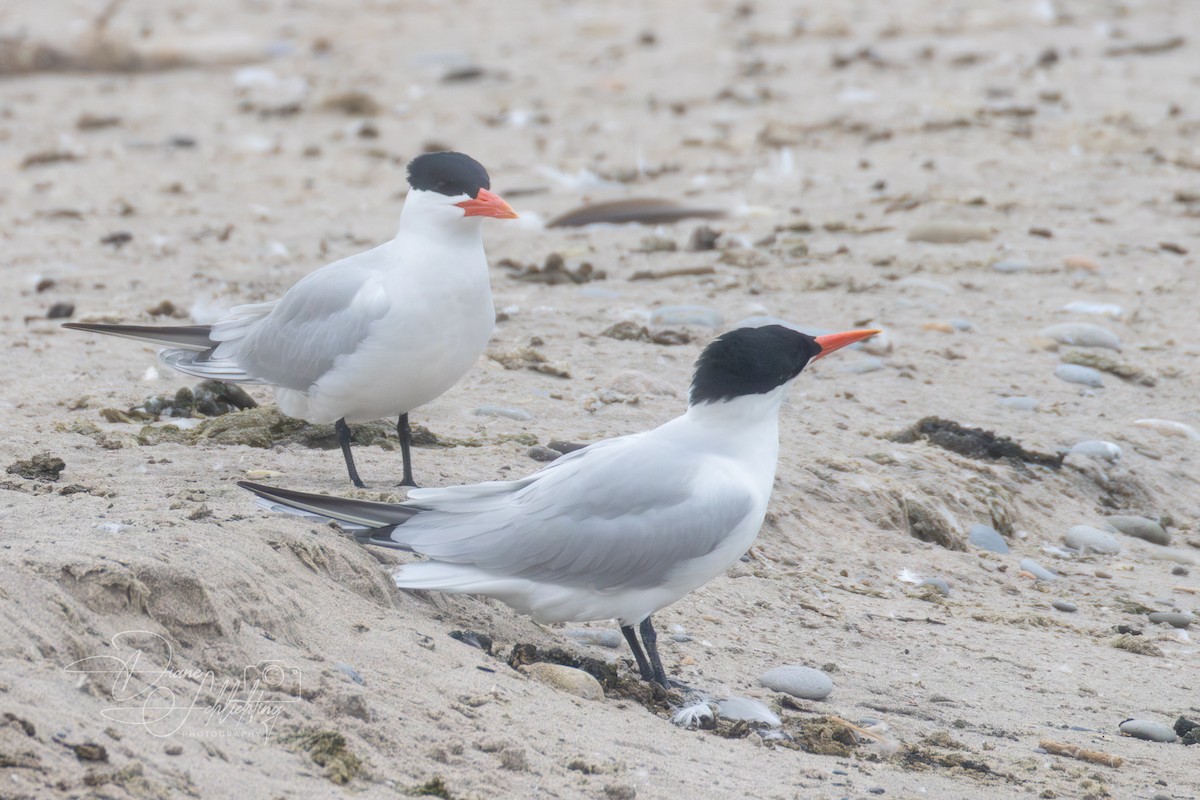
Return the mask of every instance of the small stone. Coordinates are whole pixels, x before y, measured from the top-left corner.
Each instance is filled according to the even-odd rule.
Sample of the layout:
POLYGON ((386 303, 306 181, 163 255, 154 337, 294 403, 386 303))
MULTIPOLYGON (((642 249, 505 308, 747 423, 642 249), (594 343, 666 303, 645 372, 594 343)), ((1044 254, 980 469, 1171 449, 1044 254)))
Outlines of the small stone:
POLYGON ((1164 623, 1179 629, 1184 629, 1188 627, 1195 621, 1195 617, 1191 614, 1186 612, 1153 612, 1147 616, 1151 623, 1159 624, 1164 623))
POLYGON ((1135 738, 1158 742, 1174 742, 1177 737, 1173 729, 1163 724, 1146 720, 1128 719, 1120 724, 1119 728, 1122 734, 1135 738))
POLYGON ((1054 600, 1051 604, 1054 609, 1068 613, 1073 613, 1077 611, 1077 607, 1075 604, 1061 600, 1054 600))
POLYGON ((76 308, 75 304, 71 302, 60 301, 53 304, 48 310, 46 314, 46 318, 51 319, 58 319, 69 318, 73 316, 76 308))
POLYGON ((586 644, 609 648, 620 648, 624 642, 623 637, 619 631, 605 628, 581 628, 566 631, 564 635, 578 642, 586 644))
POLYGON ((684 325, 696 325, 714 328, 721 326, 724 321, 723 315, 718 311, 709 307, 697 305, 672 305, 658 308, 651 313, 650 320, 652 324, 661 326, 684 325))
POLYGON ((851 374, 864 374, 880 370, 884 368, 884 364, 882 360, 876 357, 868 357, 845 363, 837 369, 839 372, 851 374))
POLYGON ((1113 515, 1106 517, 1106 522, 1121 533, 1159 545, 1170 545, 1171 537, 1158 522, 1144 517, 1128 515, 1113 515))
POLYGON ((108 761, 108 754, 106 748, 100 744, 90 742, 78 744, 73 746, 74 753, 79 761, 108 761))
POLYGON ((533 414, 525 409, 493 405, 485 405, 473 409, 473 414, 477 416, 502 417, 518 421, 528 421, 533 419, 533 414))
POLYGON ((1114 443, 1100 440, 1087 440, 1076 443, 1070 449, 1068 454, 1112 462, 1120 459, 1122 455, 1122 449, 1114 443))
POLYGON ((589 700, 603 700, 604 694, 601 685, 593 676, 581 670, 556 664, 538 662, 520 667, 520 671, 538 681, 564 692, 589 700))
POLYGON ((767 724, 772 727, 776 727, 782 724, 780 718, 766 705, 760 701, 750 698, 733 696, 719 702, 717 708, 718 715, 723 718, 734 721, 742 721, 767 724))
POLYGON ((1121 350, 1120 340, 1115 334, 1103 327, 1090 323, 1061 323, 1041 329, 1038 335, 1062 344, 1084 347, 1096 347, 1121 350))
POLYGON ((1060 308, 1060 311, 1085 314, 1106 316, 1115 319, 1120 318, 1123 314, 1123 310, 1121 306, 1113 304, 1097 303, 1082 301, 1073 301, 1060 308))
POLYGON ((1066 268, 1070 270, 1081 270, 1091 272, 1098 272, 1100 268, 1096 261, 1086 256, 1078 255, 1064 257, 1063 263, 1066 268))
POLYGON ((788 665, 769 670, 759 678, 760 684, 774 691, 782 692, 802 699, 813 700, 823 700, 833 691, 833 681, 824 672, 808 667, 796 665, 788 665))
POLYGON ((1055 376, 1064 381, 1084 385, 1095 388, 1103 388, 1103 376, 1100 371, 1089 367, 1070 364, 1063 364, 1056 367, 1055 376))
POLYGON ((171 745, 166 745, 164 748, 164 754, 172 756, 177 756, 183 754, 183 746, 176 744, 171 745))
POLYGON ((981 524, 972 524, 969 530, 968 539, 971 544, 982 549, 1001 554, 1009 554, 1010 548, 1001 534, 989 526, 981 524))
POLYGON ((989 241, 993 235, 988 227, 955 222, 932 221, 918 225, 911 230, 907 238, 911 242, 921 242, 941 244, 958 244, 973 241, 989 241))
POLYGON ((1032 265, 1027 261, 1022 259, 1010 258, 993 263, 991 267, 994 271, 1004 274, 1010 274, 1028 271, 1032 265))
POLYGON ((1120 543, 1115 537, 1106 532, 1087 525, 1075 525, 1063 537, 1063 541, 1068 547, 1085 552, 1092 552, 1100 554, 1115 554, 1120 552, 1120 543))
POLYGON ((1188 576, 1190 573, 1187 567, 1181 565, 1177 565, 1171 569, 1171 575, 1182 576, 1188 576))
POLYGON ((560 452, 541 445, 536 445, 529 448, 527 455, 535 461, 544 462, 551 462, 564 455, 560 452))
POLYGON ((1019 563, 1019 568, 1029 573, 1039 580, 1054 581, 1060 576, 1050 570, 1042 566, 1037 562, 1032 559, 1024 558, 1019 563))
POLYGON ((334 665, 337 670, 345 675, 355 683, 361 685, 365 684, 365 679, 353 667, 348 664, 342 663, 337 663, 334 665))
POLYGON ((1035 398, 1026 396, 1017 396, 1013 397, 1002 397, 997 399, 999 403, 1007 407, 1019 410, 1028 411, 1036 410, 1039 404, 1039 400, 1035 398))
POLYGON ((636 788, 627 784, 606 784, 603 789, 606 800, 634 800, 637 796, 636 788))
POLYGON ((1163 435, 1185 438, 1194 441, 1200 441, 1200 433, 1187 424, 1169 420, 1150 418, 1135 420, 1134 425, 1151 429, 1163 435))

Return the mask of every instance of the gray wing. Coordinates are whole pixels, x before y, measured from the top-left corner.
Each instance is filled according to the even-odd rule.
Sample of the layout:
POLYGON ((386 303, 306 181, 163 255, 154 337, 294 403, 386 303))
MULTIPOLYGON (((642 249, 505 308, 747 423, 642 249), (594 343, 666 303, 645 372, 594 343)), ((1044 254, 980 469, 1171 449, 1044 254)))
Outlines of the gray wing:
POLYGON ((372 267, 378 256, 378 249, 330 265, 307 275, 275 303, 235 308, 230 317, 213 326, 212 337, 221 343, 213 354, 213 359, 233 361, 244 372, 271 383, 302 391, 308 389, 332 368, 339 357, 354 352, 368 335, 372 325, 387 314, 391 306, 379 272, 372 267))
POLYGON ((727 480, 723 466, 656 441, 652 449, 641 435, 610 440, 570 454, 535 475, 520 481, 412 492, 409 499, 425 509, 392 532, 391 538, 436 561, 471 565, 499 575, 605 590, 659 586, 671 571, 685 561, 712 553, 755 508, 754 498, 737 480, 727 480))

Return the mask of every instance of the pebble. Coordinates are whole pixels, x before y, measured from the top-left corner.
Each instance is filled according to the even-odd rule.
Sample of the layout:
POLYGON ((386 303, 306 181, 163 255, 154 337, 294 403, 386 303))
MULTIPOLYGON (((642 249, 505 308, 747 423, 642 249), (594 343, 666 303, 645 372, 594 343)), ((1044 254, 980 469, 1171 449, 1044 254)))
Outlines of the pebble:
POLYGON ((882 360, 876 357, 868 357, 846 363, 839 367, 838 371, 843 373, 858 374, 864 374, 880 370, 884 367, 882 360))
POLYGON ((891 353, 894 347, 893 339, 889 331, 885 329, 881 329, 879 333, 869 339, 861 342, 862 349, 873 355, 882 356, 891 353))
POLYGON ((654 310, 650 317, 650 322, 655 325, 667 326, 678 325, 697 325, 714 328, 721 326, 724 322, 724 317, 720 312, 710 307, 697 305, 677 305, 673 306, 664 306, 654 310))
POLYGON ((1103 375, 1099 370, 1089 367, 1070 364, 1063 364, 1056 367, 1055 372, 1056 377, 1067 382, 1075 383, 1097 388, 1103 388, 1103 375))
POLYGON ((1080 255, 1072 255, 1064 258, 1063 263, 1069 270, 1082 270, 1090 272, 1099 272, 1099 264, 1093 259, 1089 257, 1080 255))
POLYGON ((1119 541, 1113 536, 1106 532, 1087 525, 1076 525, 1069 529, 1063 537, 1064 543, 1069 547, 1086 552, 1092 552, 1102 554, 1115 554, 1120 552, 1121 547, 1119 541))
POLYGON ((539 662, 521 666, 520 671, 538 681, 570 694, 589 700, 603 700, 604 694, 601 685, 593 676, 581 670, 556 664, 539 662))
POLYGON ((1019 410, 1028 411, 1036 410, 1040 401, 1036 398, 1025 396, 1016 396, 1014 397, 1002 397, 997 399, 999 403, 1007 407, 1019 410))
POLYGON ((1117 350, 1121 349, 1120 341, 1116 334, 1101 326, 1090 323, 1061 323, 1044 328, 1039 331, 1039 336, 1050 339, 1063 344, 1085 347, 1097 347, 1117 350))
POLYGON ((1158 742, 1174 742, 1177 738, 1175 732, 1171 727, 1153 721, 1134 719, 1128 719, 1121 723, 1119 727, 1121 733, 1134 738, 1158 742))
POLYGON ((1188 576, 1190 573, 1187 567, 1181 565, 1177 565, 1171 569, 1171 575, 1184 576, 1188 576))
POLYGON ((1037 562, 1032 559, 1024 558, 1019 563, 1019 568, 1033 574, 1037 579, 1050 581, 1055 580, 1059 577, 1056 573, 1042 566, 1037 562))
POLYGON ((565 631, 566 636, 576 641, 586 644, 615 649, 621 647, 624 640, 620 632, 616 630, 605 628, 584 628, 565 631))
POLYGON ((1010 549, 1007 543, 999 532, 989 526, 981 524, 972 524, 969 530, 968 539, 971 544, 982 549, 1001 554, 1008 554, 1010 549))
POLYGON ((802 699, 821 700, 827 697, 833 690, 833 683, 830 677, 820 670, 798 665, 788 665, 769 670, 759 678, 760 684, 772 690, 786 693, 802 699))
POLYGON ((1164 435, 1186 438, 1193 441, 1200 441, 1200 434, 1192 427, 1184 423, 1168 420, 1150 418, 1135 420, 1134 424, 1140 427, 1150 428, 1164 435))
POLYGON ((1123 310, 1121 306, 1114 304, 1097 303, 1084 301, 1074 301, 1060 308, 1060 311, 1105 316, 1115 319, 1120 318, 1123 314, 1123 310))
POLYGON ((1185 612, 1154 612, 1149 614, 1149 619, 1151 623, 1166 623, 1175 628, 1183 629, 1189 627, 1196 619, 1192 614, 1185 612))
POLYGON ((763 723, 775 728, 782 724, 781 719, 765 704, 760 701, 750 698, 733 696, 719 702, 717 712, 719 716, 729 720, 763 723))
POLYGON ((1122 455, 1122 449, 1114 443, 1100 440, 1086 440, 1077 443, 1070 448, 1069 454, 1100 460, 1104 460, 1112 462, 1120 459, 1122 455))
POLYGON ((942 595, 947 597, 950 593, 950 588, 949 584, 945 579, 938 577, 933 577, 921 581, 920 586, 930 586, 936 589, 942 595))
POLYGON ((956 244, 974 241, 987 241, 991 239, 992 233, 988 227, 956 222, 933 221, 917 225, 911 230, 907 237, 909 242, 923 242, 941 244, 956 244))
POLYGON ((1068 613, 1073 613, 1077 611, 1077 607, 1075 604, 1061 600, 1054 600, 1051 604, 1054 609, 1068 613))
POLYGON ((1170 545, 1171 537, 1158 522, 1144 517, 1127 515, 1113 515, 1105 518, 1108 524, 1123 534, 1141 539, 1159 545, 1170 545))
POLYGON ((501 417, 519 421, 527 421, 533 419, 533 414, 525 409, 493 405, 486 405, 474 408, 472 413, 478 416, 501 417))
POLYGON ((551 462, 564 455, 560 452, 541 445, 534 445, 527 451, 527 455, 535 461, 544 462, 551 462))
POLYGON ((1012 258, 1014 259, 1005 259, 994 263, 990 266, 994 271, 1005 274, 1010 274, 1024 272, 1031 268, 1031 263, 1026 260, 1012 258))

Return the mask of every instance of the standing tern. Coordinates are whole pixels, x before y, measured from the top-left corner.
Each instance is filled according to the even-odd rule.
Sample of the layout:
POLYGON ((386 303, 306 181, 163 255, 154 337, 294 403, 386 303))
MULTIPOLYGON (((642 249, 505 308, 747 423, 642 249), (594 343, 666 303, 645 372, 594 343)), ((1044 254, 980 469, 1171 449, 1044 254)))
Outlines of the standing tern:
POLYGON ((686 413, 650 431, 601 441, 559 458, 540 471, 519 480, 411 491, 402 505, 346 499, 238 482, 271 508, 327 518, 354 532, 359 542, 415 552, 429 559, 403 566, 394 576, 397 587, 492 596, 541 623, 617 619, 643 679, 668 685, 650 616, 722 573, 749 549, 763 523, 776 471, 779 445, 778 415, 788 387, 807 364, 879 331, 857 330, 814 337, 779 325, 732 330, 708 345, 696 363, 686 413))
POLYGON ((185 374, 222 381, 273 385, 278 406, 284 414, 315 423, 333 422, 352 484, 363 488, 351 454, 349 424, 396 416, 403 461, 403 485, 412 486, 410 411, 437 398, 463 377, 486 347, 495 322, 488 268, 482 242, 483 218, 512 219, 518 216, 502 198, 492 192, 485 167, 462 153, 440 152, 417 156, 408 165, 409 192, 402 208, 397 236, 386 244, 330 264, 307 275, 277 300, 238 306, 213 325, 167 327, 70 323, 63 327, 130 338, 162 346, 160 360, 185 374))

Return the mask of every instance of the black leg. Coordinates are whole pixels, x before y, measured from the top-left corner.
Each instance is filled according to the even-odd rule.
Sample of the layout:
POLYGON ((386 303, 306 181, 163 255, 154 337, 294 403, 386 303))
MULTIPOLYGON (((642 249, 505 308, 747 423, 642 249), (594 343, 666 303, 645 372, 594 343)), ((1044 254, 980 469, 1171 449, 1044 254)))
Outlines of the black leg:
POLYGON ((652 680, 665 688, 669 686, 657 647, 657 635, 652 625, 651 618, 647 617, 640 625, 640 631, 643 644, 648 655, 652 673, 652 680))
POLYGON ((630 647, 636 662, 642 679, 649 682, 653 679, 653 675, 651 667, 641 646, 638 641, 636 633, 632 626, 627 626, 621 625, 621 631, 630 647))
POLYGON ((357 472, 352 456, 350 443, 351 441, 351 431, 344 418, 335 421, 335 429, 340 447, 344 457, 350 480, 357 488, 365 488, 365 484, 361 480, 357 472))
POLYGON ((397 432, 399 437, 403 464, 403 476, 401 486, 417 487, 412 474, 411 457, 410 448, 411 450, 412 434, 407 412, 406 413, 398 417, 397 432))

